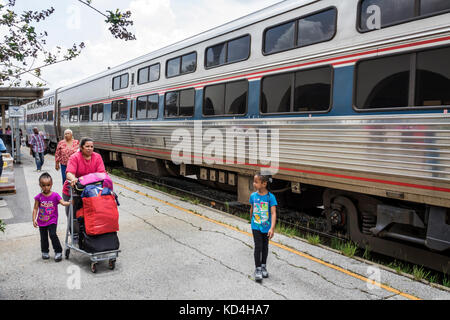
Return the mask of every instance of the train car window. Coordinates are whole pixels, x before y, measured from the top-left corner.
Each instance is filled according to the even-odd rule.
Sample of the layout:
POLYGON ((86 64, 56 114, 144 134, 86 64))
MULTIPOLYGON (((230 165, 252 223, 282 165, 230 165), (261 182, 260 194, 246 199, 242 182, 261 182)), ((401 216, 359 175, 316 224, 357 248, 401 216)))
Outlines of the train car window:
POLYGON ((138 84, 148 83, 149 73, 149 67, 147 67, 138 70, 138 84))
POLYGON ((360 23, 359 27, 361 31, 366 31, 395 24, 407 20, 414 18, 415 14, 415 4, 416 0, 398 0, 394 1, 390 0, 363 0, 361 4, 360 23), (382 21, 377 21, 378 17, 382 21))
POLYGON ((336 29, 337 10, 335 8, 328 10, 299 19, 298 26, 297 47, 307 46, 312 44, 326 41, 331 40, 334 36, 336 29))
POLYGON ((195 71, 196 67, 197 57, 197 53, 195 52, 190 54, 182 56, 181 69, 181 74, 190 73, 195 71))
POLYGON ((286 74, 264 77, 262 83, 262 90, 261 113, 282 113, 290 111, 291 100, 292 80, 293 75, 290 73, 286 74))
POLYGON ((426 15, 443 11, 450 10, 450 1, 446 0, 430 0, 424 1, 422 0, 420 4, 420 14, 422 15, 426 15))
POLYGON ((417 53, 416 73, 415 106, 435 106, 450 105, 450 65, 448 62, 448 57, 450 57, 450 48, 442 48, 438 49, 432 50, 417 53))
POLYGON ((189 117, 194 115, 195 97, 195 90, 193 89, 187 89, 189 90, 184 90, 180 91, 179 110, 179 115, 181 116, 185 116, 189 117))
POLYGON ((120 88, 120 76, 113 78, 113 90, 119 90, 120 88))
POLYGON ((388 0, 362 0, 360 3, 359 25, 359 30, 363 32, 391 26, 428 16, 435 14, 444 13, 450 11, 450 1, 446 0, 398 0, 394 1, 388 0))
POLYGON ((171 59, 167 61, 166 75, 168 78, 177 76, 189 73, 195 72, 196 68, 197 60, 197 53, 193 52, 176 58, 171 59))
POLYGON ((187 90, 175 91, 166 93, 165 98, 164 117, 189 117, 193 116, 194 112, 195 100, 195 89, 185 89, 187 90))
POLYGON ((203 113, 205 116, 220 115, 224 114, 225 106, 225 84, 221 84, 217 85, 209 86, 204 89, 204 94, 203 113))
POLYGON ((42 120, 45 121, 47 121, 47 112, 43 112, 42 116, 43 116, 42 120))
POLYGON ((102 104, 93 104, 91 108, 91 121, 98 122, 103 121, 103 109, 104 105, 102 104))
POLYGON ((69 122, 78 122, 78 117, 79 119, 78 112, 78 108, 71 108, 69 111, 69 122))
POLYGON ((409 86, 411 58, 411 54, 404 54, 395 56, 379 58, 360 62, 357 66, 356 77, 357 81, 356 96, 356 107, 360 109, 394 108, 407 107, 409 99, 409 86))
POLYGON ((331 89, 332 69, 328 67, 316 69, 296 72, 295 77, 294 103, 293 112, 301 112, 324 111, 328 110, 330 108, 331 98, 331 89))
POLYGON ((159 98, 159 94, 155 94, 153 95, 138 97, 136 105, 136 118, 139 119, 152 119, 157 118, 158 114, 159 98))
POLYGON ((129 80, 129 76, 128 73, 118 76, 113 78, 113 88, 112 86, 113 91, 126 88, 128 87, 129 80))
POLYGON ((233 82, 226 84, 225 95, 225 108, 224 113, 228 115, 242 115, 246 113, 247 106, 248 86, 248 80, 233 82))
POLYGON ((167 77, 173 77, 179 75, 180 73, 181 58, 179 57, 174 59, 168 60, 167 65, 167 71, 166 73, 167 77))
POLYGON ((249 57, 250 53, 250 36, 248 35, 243 37, 242 37, 228 42, 227 55, 227 63, 237 62, 240 61, 245 60, 249 57))
POLYGON ((111 120, 115 121, 126 120, 127 120, 127 109, 128 111, 127 103, 127 99, 123 99, 121 100, 117 100, 112 102, 111 107, 111 120))
POLYGON ((147 115, 147 96, 142 96, 144 97, 139 97, 137 98, 136 109, 136 118, 139 119, 145 119, 147 115))
POLYGON ((89 121, 89 106, 83 106, 81 107, 80 108, 80 113, 79 118, 80 116, 80 121, 83 122, 89 121))
POLYGON ((98 104, 96 105, 97 109, 97 120, 98 122, 102 122, 104 118, 104 104, 98 104))
POLYGON ((53 121, 53 111, 49 111, 48 114, 48 121, 53 121))
POLYGON ((264 53, 269 54, 295 48, 295 28, 296 22, 292 21, 266 30, 264 37, 264 53))
POLYGON ((154 64, 154 65, 139 69, 138 72, 138 84, 142 84, 159 80, 160 74, 160 64, 158 63, 159 64, 154 64))
POLYGON ((128 87, 129 77, 128 73, 123 75, 122 74, 121 79, 120 88, 122 89, 128 87))
POLYGON ((206 53, 206 67, 212 67, 222 65, 226 63, 226 43, 221 43, 223 44, 219 44, 212 47, 207 48, 206 53))

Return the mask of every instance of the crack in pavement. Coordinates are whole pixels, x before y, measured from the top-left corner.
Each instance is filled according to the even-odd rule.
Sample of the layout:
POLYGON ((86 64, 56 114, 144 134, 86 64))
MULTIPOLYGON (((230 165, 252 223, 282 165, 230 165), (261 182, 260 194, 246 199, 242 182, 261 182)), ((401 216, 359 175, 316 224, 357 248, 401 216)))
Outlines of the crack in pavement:
MULTIPOLYGON (((276 258, 281 261, 292 267, 304 270, 308 272, 310 272, 318 276, 329 283, 339 288, 346 290, 357 290, 365 294, 370 296, 374 296, 380 299, 386 299, 377 295, 364 290, 362 288, 354 287, 345 287, 338 284, 330 280, 326 277, 318 272, 307 268, 302 266, 300 266, 293 264, 286 260, 281 258, 275 251, 272 251, 276 258)), ((395 296, 396 294, 392 295, 395 296)))
MULTIPOLYGON (((201 255, 206 257, 216 262, 230 270, 240 274, 248 279, 252 279, 251 276, 229 266, 222 261, 203 252, 197 248, 192 246, 177 239, 168 233, 157 227, 153 224, 144 218, 137 215, 125 209, 123 210, 127 212, 133 216, 141 220, 146 224, 150 226, 159 232, 175 242, 181 245, 189 248, 195 251, 201 255)), ((196 228, 200 229, 200 231, 207 231, 209 230, 201 230, 201 228, 192 224, 192 223, 184 220, 161 212, 158 209, 157 212, 171 218, 176 219, 191 225, 196 228)), ((275 294, 282 297, 286 300, 289 300, 289 298, 272 288, 265 285, 261 284, 262 286, 271 291, 275 294)), ((218 232, 226 236, 244 243, 243 241, 230 236, 220 232, 218 232)), ((217 232, 215 231, 209 231, 211 232, 217 232)), ((247 246, 249 245, 245 243, 247 246)))

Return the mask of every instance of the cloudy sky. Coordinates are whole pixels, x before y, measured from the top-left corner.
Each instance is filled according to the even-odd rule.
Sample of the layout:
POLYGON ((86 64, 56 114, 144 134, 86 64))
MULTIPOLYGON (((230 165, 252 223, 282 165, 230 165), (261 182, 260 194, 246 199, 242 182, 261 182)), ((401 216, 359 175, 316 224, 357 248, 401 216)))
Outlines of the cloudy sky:
MULTIPOLYGON (((47 44, 50 48, 58 46, 71 47, 73 43, 84 42, 86 46, 81 55, 74 60, 62 63, 42 69, 42 76, 47 82, 46 87, 54 89, 83 79, 114 66, 215 27, 276 3, 281 0, 93 0, 92 5, 103 12, 109 9, 131 10, 134 24, 130 29, 138 39, 134 41, 127 41, 116 39, 111 35, 104 22, 104 17, 76 0, 42 0, 38 1, 26 0, 16 0, 16 12, 24 10, 39 10, 55 7, 55 12, 48 19, 37 24, 39 32, 44 30, 48 32, 47 44)), ((40 80, 35 78, 29 78, 35 83, 40 80)))

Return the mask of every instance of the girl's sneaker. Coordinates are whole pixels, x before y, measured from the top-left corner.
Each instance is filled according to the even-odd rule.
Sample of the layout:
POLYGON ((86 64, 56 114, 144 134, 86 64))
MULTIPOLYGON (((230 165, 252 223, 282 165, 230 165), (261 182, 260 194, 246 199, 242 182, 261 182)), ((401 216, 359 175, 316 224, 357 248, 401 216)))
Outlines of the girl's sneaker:
POLYGON ((62 253, 56 253, 55 256, 55 260, 56 262, 60 262, 62 259, 62 253))
POLYGON ((49 253, 42 252, 42 259, 46 260, 50 258, 49 253))
POLYGON ((267 273, 266 265, 262 264, 261 266, 262 272, 262 277, 264 278, 268 278, 269 276, 268 271, 267 273))
POLYGON ((257 267, 255 271, 255 281, 259 282, 262 281, 263 277, 262 273, 262 269, 261 267, 257 267))

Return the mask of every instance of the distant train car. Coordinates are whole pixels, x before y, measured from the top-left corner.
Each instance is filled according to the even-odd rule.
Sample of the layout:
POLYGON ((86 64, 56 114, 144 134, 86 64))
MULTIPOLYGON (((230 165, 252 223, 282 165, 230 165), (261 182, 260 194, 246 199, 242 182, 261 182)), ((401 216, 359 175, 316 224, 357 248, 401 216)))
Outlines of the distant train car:
POLYGON ((295 0, 280 3, 128 62, 84 80, 57 90, 54 102, 47 111, 47 122, 38 122, 46 116, 27 111, 27 127, 41 125, 49 135, 49 144, 67 128, 72 129, 76 138, 90 136, 105 157, 122 161, 125 167, 154 174, 197 175, 198 179, 211 181, 218 186, 235 188, 240 201, 247 202, 252 189, 252 175, 259 170, 272 170, 276 185, 286 191, 278 195, 281 201, 304 208, 323 206, 330 230, 342 232, 362 247, 414 262, 419 262, 440 270, 450 271, 450 119, 447 113, 450 103, 450 2, 442 0, 385 1, 381 0, 295 0), (51 107, 56 118, 48 120, 51 107), (177 153, 180 161, 172 162, 177 153))
POLYGON ((46 146, 48 152, 55 152, 58 139, 55 124, 55 101, 54 92, 51 92, 44 95, 42 99, 29 103, 25 107, 25 118, 23 123, 24 127, 24 135, 27 145, 33 132, 33 128, 36 127, 43 136, 46 146))

